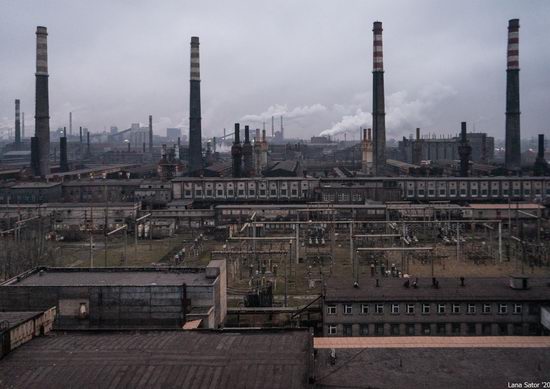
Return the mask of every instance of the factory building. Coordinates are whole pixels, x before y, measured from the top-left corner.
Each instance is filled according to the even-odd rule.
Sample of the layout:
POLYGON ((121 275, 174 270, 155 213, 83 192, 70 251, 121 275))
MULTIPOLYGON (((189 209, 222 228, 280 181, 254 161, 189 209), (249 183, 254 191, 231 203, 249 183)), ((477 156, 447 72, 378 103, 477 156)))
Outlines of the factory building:
POLYGON ((358 280, 358 286, 333 279, 328 280, 323 303, 323 335, 328 336, 460 336, 533 335, 550 334, 550 329, 541 324, 541 314, 547 314, 550 298, 549 279, 529 278, 522 276, 506 278, 432 278, 387 278, 374 276, 358 280))
POLYGON ((227 313, 226 270, 224 261, 216 260, 201 268, 182 267, 164 268, 35 268, 0 284, 0 305, 4 310, 19 311, 46 310, 53 306, 57 307, 57 315, 54 324, 54 329, 149 328, 180 328, 187 323, 194 323, 195 328, 217 328, 223 325, 227 313))
MULTIPOLYGON (((401 161, 417 165, 421 165, 421 161, 441 161, 456 160, 460 159, 459 151, 460 141, 460 137, 440 138, 421 138, 419 129, 417 129, 417 134, 415 139, 409 139, 404 137, 398 144, 398 156, 401 161)), ((470 160, 477 163, 488 163, 494 160, 494 138, 489 136, 485 133, 466 133, 466 139, 471 148, 471 153, 470 160)))

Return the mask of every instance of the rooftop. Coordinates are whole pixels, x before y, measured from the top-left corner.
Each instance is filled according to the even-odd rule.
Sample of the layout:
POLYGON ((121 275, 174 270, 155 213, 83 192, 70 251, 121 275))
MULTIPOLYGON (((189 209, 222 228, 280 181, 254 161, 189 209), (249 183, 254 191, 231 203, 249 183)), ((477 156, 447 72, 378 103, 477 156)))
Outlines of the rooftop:
POLYGON ((432 278, 418 278, 417 289, 412 286, 416 278, 379 278, 379 287, 376 287, 376 277, 364 277, 359 279, 359 287, 354 289, 352 279, 343 280, 332 277, 327 283, 325 301, 408 301, 439 300, 470 301, 491 300, 524 301, 528 300, 539 301, 550 300, 550 278, 528 278, 528 289, 522 290, 512 289, 509 285, 509 277, 495 277, 491 278, 485 277, 465 278, 465 286, 461 286, 460 278, 436 278, 439 283, 439 288, 432 287, 432 278), (408 280, 411 286, 405 288, 404 284, 408 280))
MULTIPOLYGON (((404 387, 410 389, 423 388, 507 388, 509 383, 518 383, 547 381, 550 368, 550 348, 463 348, 459 346, 455 348, 358 348, 336 349, 336 364, 330 364, 330 349, 319 349, 316 361, 316 388, 400 388, 404 387)), ((421 342, 426 337, 418 337, 421 342)))
POLYGON ((101 286, 105 285, 114 286, 147 286, 154 285, 171 286, 211 284, 211 280, 206 277, 205 268, 189 268, 181 267, 159 268, 130 268, 56 268, 40 267, 4 282, 1 286, 101 286))
POLYGON ((0 323, 4 322, 8 323, 7 327, 12 328, 18 326, 18 325, 34 318, 43 314, 43 311, 20 311, 16 312, 11 311, 7 312, 0 312, 0 323))
POLYGON ((166 388, 237 388, 241 387, 260 388, 306 388, 309 356, 311 352, 311 337, 307 330, 288 330, 284 331, 243 331, 239 332, 217 331, 207 332, 197 331, 85 333, 51 333, 47 336, 36 338, 9 354, 0 361, 0 386, 12 388, 61 388, 65 387, 82 388, 112 388, 116 387, 139 388, 161 387, 166 388))

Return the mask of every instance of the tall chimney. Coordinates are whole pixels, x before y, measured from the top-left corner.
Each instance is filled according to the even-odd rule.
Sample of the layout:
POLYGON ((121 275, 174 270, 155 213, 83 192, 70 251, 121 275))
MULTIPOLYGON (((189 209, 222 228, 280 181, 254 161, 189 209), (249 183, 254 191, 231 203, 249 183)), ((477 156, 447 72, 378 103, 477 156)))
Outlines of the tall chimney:
POLYGON ((90 142, 90 135, 89 131, 86 132, 87 140, 87 156, 89 157, 91 155, 90 142))
POLYGON ((15 148, 18 149, 20 148, 21 140, 21 135, 20 108, 20 100, 16 98, 15 103, 15 148))
POLYGON ((68 165, 67 144, 67 140, 66 133, 64 133, 64 136, 60 138, 60 171, 63 172, 67 172, 69 169, 68 165))
POLYGON ((271 128, 272 136, 272 140, 274 137, 274 116, 272 116, 271 120, 272 124, 271 128))
POLYGON ((80 125, 79 130, 80 142, 81 146, 83 142, 83 137, 82 128, 80 125))
POLYGON ((235 123, 234 138, 234 143, 232 147, 231 151, 233 162, 233 167, 232 169, 233 177, 238 178, 242 177, 241 176, 242 152, 242 148, 240 142, 240 127, 239 123, 235 123))
POLYGON ((149 152, 152 153, 153 151, 153 134, 152 119, 152 115, 149 115, 149 152))
POLYGON ((548 164, 545 158, 545 151, 544 134, 538 134, 538 151, 534 166, 533 172, 535 176, 545 176, 550 174, 550 169, 548 168, 548 164))
POLYGON ((21 133, 21 139, 25 139, 25 114, 26 113, 22 112, 22 116, 21 133))
POLYGON ((508 27, 507 67, 506 102, 505 146, 505 167, 510 170, 517 171, 521 170, 521 154, 520 143, 521 139, 520 128, 520 102, 519 79, 519 19, 510 19, 508 27))
POLYGON ((421 164, 422 156, 422 144, 420 136, 420 128, 416 128, 416 138, 413 144, 412 157, 412 164, 419 165, 421 164))
POLYGON ((242 151, 244 160, 244 170, 243 175, 246 177, 253 177, 254 175, 253 151, 253 148, 250 142, 250 136, 249 127, 247 124, 245 127, 245 139, 244 143, 242 147, 242 151))
POLYGON ((36 84, 35 93, 35 136, 38 142, 37 150, 39 154, 38 160, 39 162, 39 175, 44 177, 50 173, 49 159, 50 145, 49 101, 48 80, 47 39, 47 31, 46 27, 38 26, 36 32, 36 67, 35 80, 36 84))
POLYGON ((472 149, 467 139, 467 135, 466 122, 461 122, 461 133, 460 142, 458 147, 458 151, 460 159, 460 177, 467 177, 469 169, 469 162, 471 154, 472 149))
POLYGON ((382 33, 382 22, 374 22, 373 29, 373 108, 372 112, 373 118, 373 137, 374 159, 374 171, 375 175, 384 175, 386 161, 385 150, 386 139, 385 120, 385 107, 384 84, 383 56, 382 33))
POLYGON ((190 68, 190 108, 189 141, 189 172, 193 175, 200 171, 203 167, 202 153, 201 112, 200 81, 199 41, 198 37, 191 37, 190 68))
POLYGON ((281 139, 284 140, 284 132, 283 119, 283 115, 281 115, 280 118, 280 125, 281 139))
POLYGON ((69 134, 71 137, 73 133, 72 132, 72 112, 70 112, 69 115, 69 134))
POLYGON ((40 161, 39 156, 40 158, 39 151, 39 141, 37 137, 31 137, 31 167, 32 173, 35 177, 40 175, 40 161))

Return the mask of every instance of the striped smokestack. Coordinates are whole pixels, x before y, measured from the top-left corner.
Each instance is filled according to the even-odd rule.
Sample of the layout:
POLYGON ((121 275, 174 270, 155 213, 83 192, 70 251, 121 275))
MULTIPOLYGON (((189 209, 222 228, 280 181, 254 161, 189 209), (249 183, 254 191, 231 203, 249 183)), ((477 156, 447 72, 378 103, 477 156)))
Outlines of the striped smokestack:
POLYGON ((373 118, 373 137, 374 159, 374 175, 383 175, 386 161, 385 152, 385 145, 386 141, 385 130, 385 106, 384 83, 383 56, 382 33, 382 22, 374 22, 373 29, 373 108, 372 112, 373 118))
POLYGON ((152 119, 152 115, 149 115, 149 152, 152 153, 153 151, 153 132, 152 119))
POLYGON ((20 100, 16 98, 15 103, 15 149, 19 149, 21 141, 21 131, 20 110, 20 100))
POLYGON ((197 174, 203 167, 202 151, 201 116, 200 80, 199 40, 198 37, 191 37, 190 68, 190 113, 189 136, 189 171, 191 175, 197 174))
POLYGON ((520 142, 521 138, 520 129, 520 105, 519 82, 519 19, 510 19, 508 27, 507 67, 506 102, 505 146, 505 165, 507 169, 517 171, 521 169, 521 157, 520 142))
POLYGON ((37 139, 38 158, 37 159, 39 164, 37 173, 41 176, 44 177, 50 173, 49 159, 50 143, 49 102, 48 77, 47 42, 47 31, 46 27, 38 26, 36 32, 36 68, 35 79, 36 83, 35 96, 35 136, 37 139))

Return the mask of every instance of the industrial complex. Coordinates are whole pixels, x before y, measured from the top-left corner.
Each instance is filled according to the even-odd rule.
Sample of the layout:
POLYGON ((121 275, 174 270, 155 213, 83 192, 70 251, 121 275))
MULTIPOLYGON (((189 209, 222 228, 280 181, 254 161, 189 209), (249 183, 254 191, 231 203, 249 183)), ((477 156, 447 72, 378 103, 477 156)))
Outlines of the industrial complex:
POLYGON ((200 37, 183 37, 189 62, 189 105, 186 129, 153 127, 155 112, 142 112, 147 124, 133 123, 122 129, 73 128, 72 112, 68 128, 50 129, 50 92, 48 40, 55 39, 43 25, 36 28, 35 111, 34 129, 25 128, 20 96, 14 96, 13 137, 0 140, 0 388, 126 387, 323 388, 511 387, 510 382, 550 382, 550 171, 546 134, 538 135, 535 150, 522 150, 520 98, 519 19, 510 19, 508 25, 505 77, 503 149, 495 147, 499 140, 464 121, 451 124, 454 134, 428 134, 413 126, 414 136, 390 139, 386 117, 384 54, 382 21, 372 23, 372 122, 348 130, 359 136, 357 141, 322 135, 300 140, 284 117, 271 117, 271 129, 239 118, 210 138, 204 135, 201 104, 200 37))

